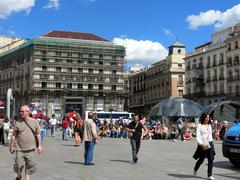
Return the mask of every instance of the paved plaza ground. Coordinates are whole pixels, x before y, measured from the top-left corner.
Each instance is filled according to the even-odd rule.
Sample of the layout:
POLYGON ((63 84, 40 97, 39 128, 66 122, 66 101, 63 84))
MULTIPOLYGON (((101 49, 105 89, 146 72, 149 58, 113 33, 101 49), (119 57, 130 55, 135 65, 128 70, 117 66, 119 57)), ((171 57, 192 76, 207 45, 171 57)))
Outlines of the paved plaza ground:
MULTIPOLYGON (((193 168, 195 161, 192 157, 196 147, 196 143, 195 140, 182 142, 182 141, 175 142, 168 140, 143 140, 139 154, 139 162, 136 164, 131 164, 131 151, 130 144, 128 139, 117 139, 105 138, 100 140, 96 147, 94 157, 95 166, 85 166, 83 163, 83 144, 79 147, 73 147, 73 139, 66 141, 62 141, 59 133, 57 137, 46 137, 44 140, 44 153, 37 156, 38 162, 38 172, 32 176, 32 180, 146 180, 150 179, 167 180, 185 179, 189 180, 206 179, 207 159, 198 172, 198 177, 194 177, 192 174, 193 168)), ((213 174, 216 180, 240 179, 240 169, 235 168, 229 163, 227 159, 222 156, 221 147, 221 142, 217 141, 215 144, 216 152, 217 154, 215 158, 213 174)), ((12 167, 14 160, 14 156, 9 154, 8 147, 0 145, 0 180, 14 180, 16 176, 13 171, 12 167)))

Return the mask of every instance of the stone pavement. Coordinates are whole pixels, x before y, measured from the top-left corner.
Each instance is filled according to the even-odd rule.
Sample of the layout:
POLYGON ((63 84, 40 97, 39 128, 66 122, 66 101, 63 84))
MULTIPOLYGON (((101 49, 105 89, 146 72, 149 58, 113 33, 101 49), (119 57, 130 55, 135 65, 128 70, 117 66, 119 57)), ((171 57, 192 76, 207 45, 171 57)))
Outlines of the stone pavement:
MULTIPOLYGON (((100 140, 96 147, 94 157, 95 166, 85 166, 83 163, 83 144, 78 147, 73 147, 73 139, 66 141, 62 141, 59 134, 55 138, 51 137, 46 137, 44 140, 44 150, 43 154, 37 156, 38 162, 38 172, 32 176, 32 180, 124 180, 144 180, 151 179, 168 180, 185 179, 189 180, 206 179, 207 159, 198 172, 198 177, 194 177, 192 174, 193 168, 195 161, 192 157, 196 147, 196 143, 195 140, 182 142, 181 141, 175 142, 167 140, 143 140, 139 154, 139 162, 136 164, 131 164, 131 151, 130 144, 128 139, 115 139, 105 138, 100 140)), ((213 174, 216 180, 226 180, 231 179, 240 180, 240 169, 235 168, 222 156, 221 147, 221 142, 219 141, 215 142, 216 154, 213 174)), ((14 180, 16 176, 13 171, 12 167, 14 159, 14 156, 9 154, 8 147, 0 145, 0 180, 14 180)))

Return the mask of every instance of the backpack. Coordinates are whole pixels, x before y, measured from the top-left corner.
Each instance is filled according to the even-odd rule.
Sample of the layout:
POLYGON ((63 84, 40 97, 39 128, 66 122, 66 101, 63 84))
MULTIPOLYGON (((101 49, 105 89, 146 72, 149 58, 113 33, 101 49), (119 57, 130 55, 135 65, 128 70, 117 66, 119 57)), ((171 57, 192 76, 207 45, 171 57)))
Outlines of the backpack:
POLYGON ((76 122, 75 128, 76 127, 77 129, 81 129, 81 128, 83 124, 82 120, 80 119, 79 118, 76 122))

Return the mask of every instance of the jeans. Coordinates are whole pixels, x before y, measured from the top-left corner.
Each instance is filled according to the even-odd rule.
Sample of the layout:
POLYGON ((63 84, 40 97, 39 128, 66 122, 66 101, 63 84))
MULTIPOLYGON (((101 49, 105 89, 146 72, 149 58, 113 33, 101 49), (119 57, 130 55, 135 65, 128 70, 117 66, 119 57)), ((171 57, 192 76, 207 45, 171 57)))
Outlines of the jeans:
POLYGON ((68 135, 69 131, 69 128, 63 128, 62 135, 62 140, 68 140, 68 136, 70 135, 68 135))
POLYGON ((55 128, 56 130, 56 125, 51 125, 50 130, 51 128, 51 136, 54 136, 55 128))
POLYGON ((44 129, 41 129, 40 131, 41 143, 43 143, 44 135, 44 129))
POLYGON ((178 132, 175 138, 175 139, 179 139, 178 138, 181 134, 181 138, 182 142, 184 139, 183 134, 181 129, 178 129, 178 132))
POLYGON ((85 141, 85 149, 84 156, 85 162, 83 163, 88 164, 92 163, 93 155, 95 144, 95 142, 93 141, 85 141))
POLYGON ((138 157, 137 157, 140 147, 141 143, 141 139, 136 140, 134 139, 130 139, 130 141, 132 149, 132 155, 133 161, 137 161, 138 159, 138 157))
POLYGON ((5 140, 4 138, 4 133, 3 128, 4 127, 0 128, 0 141, 2 144, 6 144, 5 143, 4 139, 5 140))
POLYGON ((4 139, 5 143, 9 144, 8 143, 8 139, 9 129, 5 129, 4 131, 3 129, 4 139))

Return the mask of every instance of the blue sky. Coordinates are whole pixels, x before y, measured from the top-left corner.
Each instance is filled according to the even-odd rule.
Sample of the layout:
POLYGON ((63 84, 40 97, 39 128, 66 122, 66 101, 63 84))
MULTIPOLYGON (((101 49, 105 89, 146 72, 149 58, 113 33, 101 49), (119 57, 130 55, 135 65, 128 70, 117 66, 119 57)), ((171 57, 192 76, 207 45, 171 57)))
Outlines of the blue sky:
POLYGON ((176 38, 181 42, 185 44, 188 52, 192 51, 194 47, 209 41, 212 33, 240 21, 240 2, 236 0, 167 0, 169 1, 161 0, 0 0, 0 35, 10 37, 34 38, 44 34, 52 30, 62 30, 93 33, 116 43, 126 46, 127 54, 126 58, 128 65, 140 64, 144 66, 155 62, 164 59, 167 54, 168 46, 175 42, 176 38))

